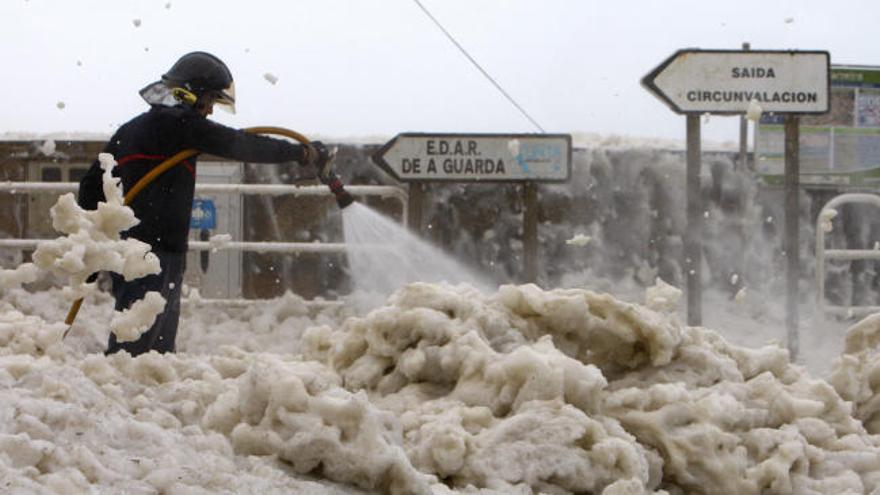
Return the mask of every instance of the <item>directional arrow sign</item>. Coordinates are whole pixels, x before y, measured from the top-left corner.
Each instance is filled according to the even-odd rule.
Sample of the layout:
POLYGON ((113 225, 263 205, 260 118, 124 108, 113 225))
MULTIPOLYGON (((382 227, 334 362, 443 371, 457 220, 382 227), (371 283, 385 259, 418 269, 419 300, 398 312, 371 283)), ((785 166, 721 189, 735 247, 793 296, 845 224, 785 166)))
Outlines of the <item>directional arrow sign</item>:
POLYGON ((571 163, 571 136, 566 134, 444 134, 404 133, 398 135, 381 148, 373 157, 374 162, 400 181, 566 181, 570 177, 571 163))
POLYGON ((786 113, 826 113, 829 107, 830 54, 825 51, 756 51, 683 49, 675 53, 642 79, 642 85, 678 113, 708 113, 727 114, 746 113, 751 102, 758 104, 763 112, 786 113))

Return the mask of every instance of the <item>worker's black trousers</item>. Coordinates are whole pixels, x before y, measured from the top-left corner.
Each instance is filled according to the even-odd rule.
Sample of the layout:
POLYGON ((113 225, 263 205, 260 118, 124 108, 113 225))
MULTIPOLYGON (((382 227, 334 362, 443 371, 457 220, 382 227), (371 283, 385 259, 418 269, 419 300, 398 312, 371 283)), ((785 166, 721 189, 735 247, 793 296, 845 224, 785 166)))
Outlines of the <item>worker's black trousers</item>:
POLYGON ((164 251, 153 248, 160 261, 161 273, 126 282, 121 274, 111 273, 112 283, 112 293, 116 301, 115 306, 116 312, 130 308, 133 303, 142 299, 147 292, 155 291, 160 293, 166 301, 165 310, 158 315, 152 327, 135 342, 118 342, 114 333, 110 332, 107 355, 123 350, 134 356, 154 350, 160 353, 174 352, 180 311, 180 299, 182 280, 186 264, 186 253, 164 251))

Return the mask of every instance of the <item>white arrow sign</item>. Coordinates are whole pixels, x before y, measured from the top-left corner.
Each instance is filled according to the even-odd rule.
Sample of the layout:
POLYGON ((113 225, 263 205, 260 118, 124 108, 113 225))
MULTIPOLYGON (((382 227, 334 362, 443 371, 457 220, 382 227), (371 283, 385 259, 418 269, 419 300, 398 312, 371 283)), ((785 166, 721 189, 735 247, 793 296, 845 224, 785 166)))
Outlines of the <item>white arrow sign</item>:
POLYGON ((686 49, 678 51, 641 80, 643 85, 678 113, 711 113, 726 114, 747 113, 750 103, 758 104, 763 112, 786 113, 826 113, 829 107, 830 54, 825 51, 755 51, 686 49))
POLYGON ((373 156, 373 160, 388 173, 402 181, 564 181, 569 179, 571 166, 571 136, 564 134, 438 134, 404 133, 397 136, 385 145, 373 156))

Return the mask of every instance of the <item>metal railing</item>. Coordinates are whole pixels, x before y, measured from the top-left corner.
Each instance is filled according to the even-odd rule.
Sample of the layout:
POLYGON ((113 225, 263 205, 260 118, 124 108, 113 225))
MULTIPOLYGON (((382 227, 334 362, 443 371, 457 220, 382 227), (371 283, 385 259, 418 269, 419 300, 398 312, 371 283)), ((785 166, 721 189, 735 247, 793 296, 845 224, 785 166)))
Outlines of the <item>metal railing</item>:
POLYGON ((880 250, 868 249, 825 249, 826 232, 824 222, 831 222, 831 211, 844 204, 869 204, 880 208, 880 196, 866 193, 846 193, 833 198, 823 206, 816 220, 816 247, 817 265, 816 269, 817 299, 817 304, 820 310, 827 313, 848 316, 865 313, 880 311, 880 306, 831 305, 827 303, 825 296, 826 271, 825 266, 828 259, 847 261, 860 260, 880 260, 880 250))
MULTIPOLYGON (((337 253, 346 251, 346 244, 341 242, 312 242, 224 241, 215 242, 205 241, 189 241, 189 250, 200 251, 210 251, 233 250, 264 253, 337 253)), ((321 185, 312 185, 304 186, 280 184, 208 184, 196 183, 195 188, 196 193, 207 194, 231 194, 254 195, 333 196, 328 187, 321 185)), ((0 193, 18 194, 41 193, 58 193, 77 192, 79 183, 65 182, 8 182, 0 182, 0 193)), ((404 188, 397 186, 359 185, 349 185, 345 189, 354 196, 369 196, 391 198, 399 202, 401 207, 403 225, 408 225, 408 193, 404 188)), ((49 239, 0 239, 0 248, 25 249, 35 249, 39 243, 49 239)), ((238 301, 242 303, 249 301, 243 299, 238 301)), ((367 249, 371 246, 361 246, 367 249)))
MULTIPOLYGON (((252 252, 299 253, 321 253, 344 252, 346 248, 344 243, 297 242, 268 242, 264 241, 248 242, 236 241, 222 242, 190 241, 189 248, 194 251, 215 250, 236 250, 252 252)), ((326 186, 313 185, 305 186, 274 184, 197 184, 195 188, 196 193, 208 194, 212 193, 219 194, 266 195, 324 196, 333 197, 326 186)), ((25 194, 33 192, 48 193, 56 193, 77 192, 78 183, 46 182, 0 182, 0 192, 15 194, 25 194)), ((395 199, 401 204, 402 222, 408 226, 407 202, 409 196, 404 188, 396 186, 354 185, 345 187, 347 191, 355 196, 375 196, 395 199)), ((31 249, 45 239, 0 239, 0 247, 31 249)))

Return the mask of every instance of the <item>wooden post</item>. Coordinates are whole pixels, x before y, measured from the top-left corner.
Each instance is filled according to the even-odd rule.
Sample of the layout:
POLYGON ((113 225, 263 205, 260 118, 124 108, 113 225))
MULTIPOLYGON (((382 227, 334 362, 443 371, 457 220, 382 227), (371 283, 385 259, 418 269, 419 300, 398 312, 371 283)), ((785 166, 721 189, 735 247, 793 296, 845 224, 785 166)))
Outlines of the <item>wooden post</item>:
POLYGON ((702 324, 701 311, 701 267, 702 245, 701 238, 703 213, 702 208, 700 180, 701 157, 700 114, 688 114, 686 118, 687 163, 686 176, 687 211, 687 223, 685 237, 685 260, 684 267, 686 271, 687 289, 687 321, 689 326, 698 326, 702 324))
POLYGON ((411 182, 409 185, 408 202, 407 206, 408 226, 411 231, 417 234, 421 234, 422 218, 422 212, 424 185, 420 182, 411 182))
POLYGON ((785 195, 785 232, 784 247, 787 263, 786 284, 787 288, 786 301, 786 315, 787 345, 792 362, 796 360, 799 352, 799 341, 798 328, 799 324, 798 305, 799 253, 799 117, 795 115, 787 115, 785 121, 785 166, 784 173, 785 195))
POLYGON ((535 183, 531 182, 523 182, 523 189, 523 274, 524 282, 529 283, 534 283, 537 279, 537 232, 538 220, 537 187, 535 183))

